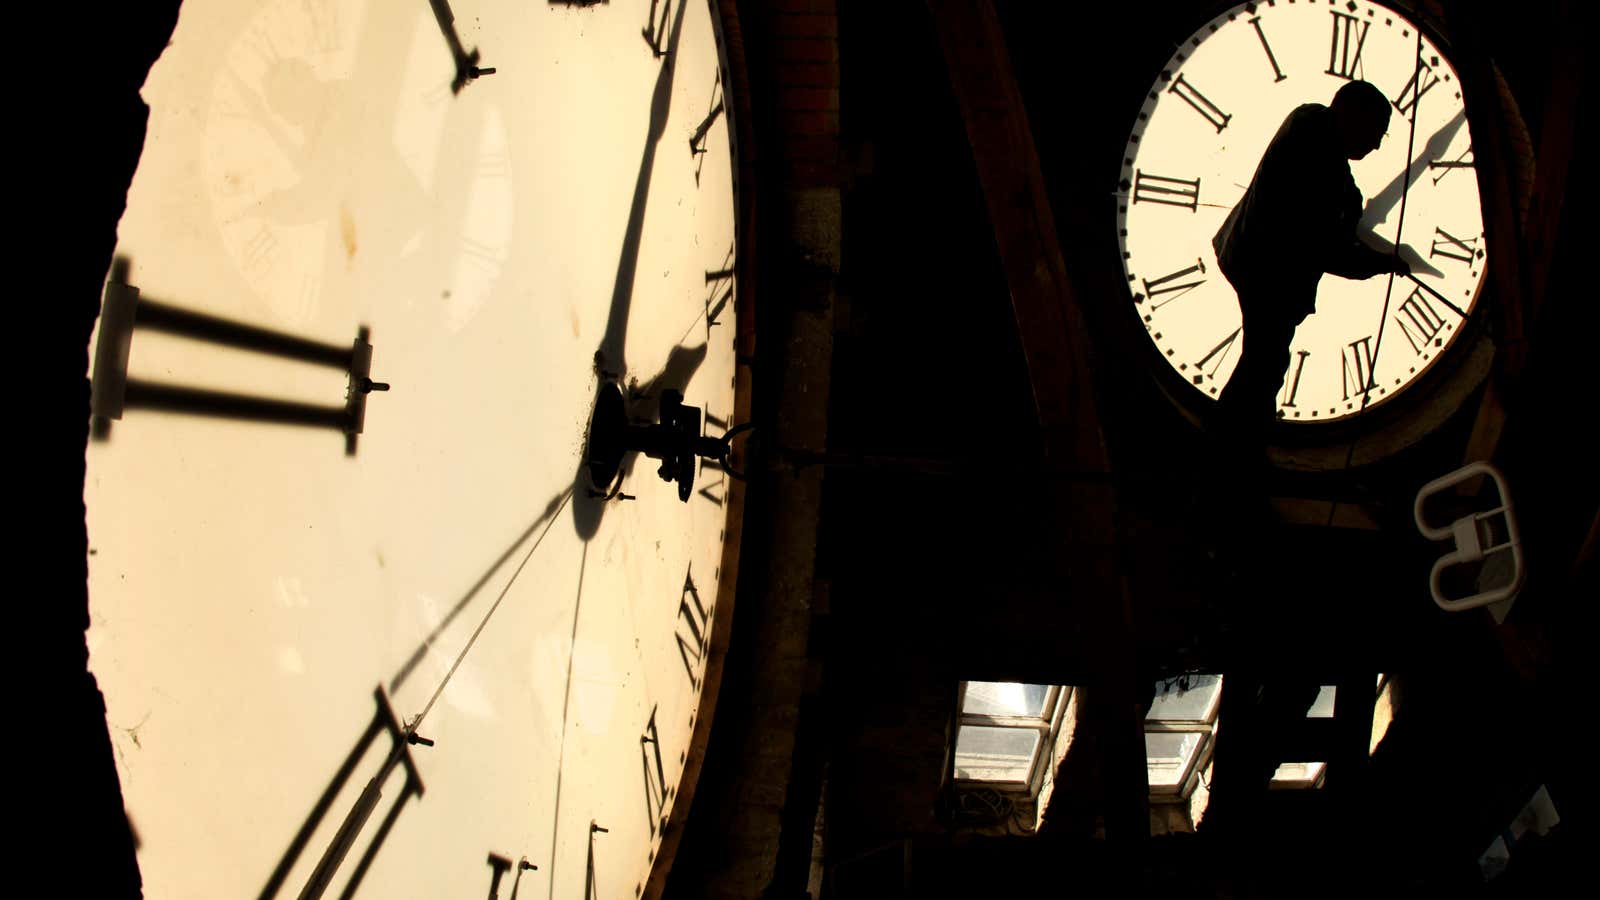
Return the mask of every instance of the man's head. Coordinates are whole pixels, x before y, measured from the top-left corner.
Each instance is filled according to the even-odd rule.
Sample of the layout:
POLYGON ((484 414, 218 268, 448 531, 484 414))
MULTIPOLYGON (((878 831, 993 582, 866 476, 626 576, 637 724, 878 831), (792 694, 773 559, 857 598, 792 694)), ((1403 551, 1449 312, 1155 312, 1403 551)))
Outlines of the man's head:
POLYGON ((1359 160, 1378 147, 1386 133, 1391 113, 1389 101, 1378 88, 1367 82, 1356 80, 1343 85, 1335 95, 1331 104, 1340 138, 1342 151, 1348 159, 1359 160))

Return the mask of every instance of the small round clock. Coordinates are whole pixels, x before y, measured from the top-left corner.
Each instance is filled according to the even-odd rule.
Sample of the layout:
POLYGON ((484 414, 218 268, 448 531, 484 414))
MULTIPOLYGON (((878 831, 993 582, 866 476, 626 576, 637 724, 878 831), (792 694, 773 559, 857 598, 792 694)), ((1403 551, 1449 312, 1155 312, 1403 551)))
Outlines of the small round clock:
POLYGON ((1117 224, 1123 267, 1135 312, 1155 350, 1195 397, 1215 401, 1234 369, 1244 336, 1236 295, 1217 265, 1211 240, 1248 185, 1266 147, 1287 115, 1303 103, 1329 103, 1337 90, 1354 78, 1379 87, 1393 105, 1388 133, 1378 149, 1349 165, 1366 203, 1357 234, 1370 245, 1386 252, 1398 244, 1413 276, 1354 280, 1324 274, 1318 287, 1316 309, 1297 329, 1276 406, 1280 422, 1315 423, 1354 419, 1402 393, 1456 346, 1477 308, 1486 270, 1486 245, 1473 146, 1461 81, 1441 45, 1394 9, 1370 2, 1278 1, 1235 5, 1203 24, 1177 49, 1149 89, 1131 131, 1122 160, 1117 224))
POLYGON ((621 459, 615 482, 597 491, 588 476, 588 432, 598 397, 620 397, 634 421, 690 407, 701 439, 719 439, 749 416, 735 351, 744 298, 737 74, 717 0, 618 0, 605 4, 470 0, 188 0, 143 89, 149 128, 121 222, 110 295, 133 302, 125 411, 87 456, 91 668, 100 685, 146 894, 159 897, 540 896, 635 898, 645 890, 702 739, 734 570, 741 493, 723 470, 701 466, 684 498, 636 453, 621 459))

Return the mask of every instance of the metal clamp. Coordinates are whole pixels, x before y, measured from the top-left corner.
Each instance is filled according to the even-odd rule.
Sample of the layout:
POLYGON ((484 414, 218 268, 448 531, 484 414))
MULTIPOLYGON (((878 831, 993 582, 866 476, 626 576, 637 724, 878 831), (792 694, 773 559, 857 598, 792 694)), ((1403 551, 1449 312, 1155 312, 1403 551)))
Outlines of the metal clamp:
POLYGON ((1418 492, 1414 507, 1414 517, 1421 535, 1436 541, 1454 539, 1456 549, 1435 561, 1430 574, 1430 590, 1435 603, 1443 610, 1454 612, 1500 603, 1493 611, 1497 620, 1503 620, 1526 578, 1520 539, 1507 486, 1503 475, 1488 462, 1474 462, 1425 485, 1418 492), (1432 525, 1424 518, 1423 507, 1427 499, 1478 475, 1487 476, 1495 484, 1498 504, 1486 510, 1461 517, 1445 527, 1432 525), (1511 573, 1510 582, 1463 598, 1445 597, 1440 586, 1443 573, 1448 568, 1479 562, 1492 554, 1509 554, 1511 573))

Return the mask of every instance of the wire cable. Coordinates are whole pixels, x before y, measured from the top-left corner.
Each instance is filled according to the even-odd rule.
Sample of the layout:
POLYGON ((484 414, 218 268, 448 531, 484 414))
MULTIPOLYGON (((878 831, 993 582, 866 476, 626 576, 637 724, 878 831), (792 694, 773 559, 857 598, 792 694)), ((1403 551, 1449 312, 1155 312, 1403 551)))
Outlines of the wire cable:
POLYGON ((489 621, 537 549, 560 514, 572 497, 573 489, 568 488, 559 506, 549 518, 544 530, 535 541, 493 604, 487 612, 457 657, 422 711, 406 726, 406 735, 408 740, 414 735, 421 723, 429 713, 489 621))
MULTIPOLYGON (((1400 249, 1403 243, 1403 230, 1413 159, 1416 124, 1420 111, 1422 55, 1422 36, 1419 28, 1416 35, 1416 62, 1411 86, 1417 91, 1412 103, 1407 151, 1403 171, 1404 182, 1392 256, 1397 262, 1400 258, 1400 249)), ((1375 344, 1369 361, 1368 384, 1364 387, 1360 412, 1364 412, 1370 401, 1371 390, 1376 388, 1376 374, 1396 273, 1392 269, 1388 274, 1384 303, 1375 344)), ((1354 452, 1359 439, 1359 435, 1351 437, 1343 470, 1347 473, 1352 466, 1354 452)), ((1330 504, 1326 525, 1331 528, 1339 503, 1335 498, 1330 504)))

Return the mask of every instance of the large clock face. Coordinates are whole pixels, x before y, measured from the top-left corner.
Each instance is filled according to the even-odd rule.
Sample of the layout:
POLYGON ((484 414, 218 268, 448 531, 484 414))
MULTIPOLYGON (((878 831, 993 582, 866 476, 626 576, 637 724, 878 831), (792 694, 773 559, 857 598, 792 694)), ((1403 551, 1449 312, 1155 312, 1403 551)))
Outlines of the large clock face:
POLYGON ((1330 3, 1282 1, 1236 5, 1194 31, 1151 85, 1125 148, 1117 224, 1130 295, 1151 342, 1174 371, 1203 397, 1215 400, 1232 373, 1242 348, 1241 318, 1234 290, 1218 268, 1211 240, 1249 184, 1263 153, 1287 115, 1303 103, 1327 103, 1351 78, 1371 82, 1389 98, 1393 109, 1387 134, 1379 148, 1349 166, 1366 202, 1358 236, 1381 251, 1399 244, 1416 277, 1349 279, 1324 274, 1317 290, 1316 311, 1299 325, 1277 402, 1280 420, 1303 423, 1347 419, 1399 394, 1449 349, 1474 311, 1485 272, 1483 224, 1472 146, 1460 79, 1441 48, 1402 15, 1378 4, 1345 0, 1330 3))
POLYGON ((646 457, 628 457, 611 497, 591 494, 584 446, 597 395, 615 379, 636 418, 652 418, 670 389, 704 412, 705 436, 734 426, 738 168, 719 9, 708 0, 619 0, 596 6, 497 0, 190 0, 143 89, 150 126, 118 235, 119 278, 139 289, 125 414, 87 454, 91 668, 99 683, 148 897, 330 896, 423 897, 506 895, 635 898, 657 856, 698 718, 731 518, 726 474, 704 466, 686 503, 646 457), (352 376, 313 357, 350 351, 360 333, 371 346, 370 378, 391 388, 367 394, 364 421, 340 420, 352 376), (289 408, 333 411, 287 423, 289 408))

